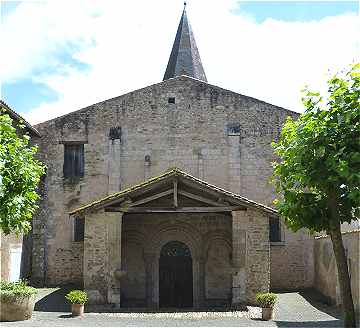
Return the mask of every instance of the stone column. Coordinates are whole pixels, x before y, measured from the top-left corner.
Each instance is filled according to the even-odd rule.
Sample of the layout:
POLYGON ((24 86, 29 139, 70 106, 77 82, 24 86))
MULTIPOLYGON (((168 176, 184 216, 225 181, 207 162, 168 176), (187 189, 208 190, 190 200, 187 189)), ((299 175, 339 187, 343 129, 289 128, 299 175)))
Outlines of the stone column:
POLYGON ((123 213, 107 213, 108 246, 108 275, 109 273, 108 282, 108 303, 111 303, 115 305, 115 307, 120 308, 121 283, 121 279, 124 273, 121 266, 121 241, 122 223, 122 219, 123 213))
POLYGON ((233 270, 232 297, 232 305, 235 306, 240 304, 246 302, 246 271, 245 267, 246 257, 246 211, 232 211, 232 258, 233 270))
POLYGON ((121 161, 121 140, 119 139, 111 139, 113 140, 109 140, 109 152, 108 175, 108 190, 109 194, 114 193, 120 190, 121 188, 121 165, 120 167, 121 161))
POLYGON ((90 304, 104 304, 107 300, 107 285, 106 281, 107 263, 107 240, 106 217, 104 211, 98 211, 100 212, 86 214, 85 219, 84 248, 83 271, 84 288, 88 294, 90 304))
POLYGON ((201 306, 205 306, 205 265, 206 261, 205 258, 201 257, 199 259, 199 304, 197 305, 201 306))
POLYGON ((155 302, 153 289, 154 285, 154 274, 156 257, 155 254, 149 253, 145 253, 144 256, 146 275, 146 298, 147 306, 150 308, 156 308, 156 302, 155 302))
POLYGON ((193 305, 194 307, 198 307, 202 305, 201 303, 202 291, 202 280, 203 280, 201 276, 201 262, 202 262, 200 257, 194 256, 193 259, 193 305))
POLYGON ((159 260, 160 254, 158 254, 154 259, 153 264, 151 267, 151 280, 152 286, 151 303, 154 308, 159 308, 159 260))

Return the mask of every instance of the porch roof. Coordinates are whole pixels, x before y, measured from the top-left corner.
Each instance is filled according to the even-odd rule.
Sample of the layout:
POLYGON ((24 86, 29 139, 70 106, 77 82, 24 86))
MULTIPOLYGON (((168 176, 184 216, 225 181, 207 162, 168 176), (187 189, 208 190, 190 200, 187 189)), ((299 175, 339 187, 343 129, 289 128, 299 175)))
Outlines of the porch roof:
POLYGON ((69 216, 76 215, 80 215, 102 209, 111 212, 130 212, 134 213, 167 212, 226 212, 234 210, 245 210, 249 208, 257 209, 270 214, 278 216, 278 212, 272 208, 249 199, 206 182, 187 173, 178 168, 171 168, 160 175, 150 178, 143 182, 80 207, 69 212, 69 216), (168 197, 173 195, 173 202, 171 207, 164 208, 158 207, 138 207, 138 205, 150 203, 163 197, 168 197), (208 205, 212 205, 212 207, 179 207, 178 202, 178 195, 208 205))

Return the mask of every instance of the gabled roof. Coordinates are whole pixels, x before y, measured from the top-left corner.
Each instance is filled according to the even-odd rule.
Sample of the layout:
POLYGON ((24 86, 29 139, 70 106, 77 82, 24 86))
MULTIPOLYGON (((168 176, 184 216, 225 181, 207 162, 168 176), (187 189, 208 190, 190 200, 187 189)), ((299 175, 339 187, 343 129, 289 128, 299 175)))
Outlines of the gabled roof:
POLYGON ((274 109, 284 111, 292 115, 300 115, 299 113, 289 109, 275 105, 259 99, 239 93, 235 91, 211 84, 186 75, 180 75, 180 76, 152 84, 126 93, 115 97, 103 100, 83 108, 47 120, 40 123, 36 124, 36 126, 59 119, 67 117, 71 115, 84 113, 87 111, 91 110, 95 107, 103 105, 107 103, 119 100, 124 97, 135 96, 138 92, 142 92, 145 90, 151 90, 158 87, 162 87, 177 81, 189 81, 196 85, 200 87, 206 87, 211 88, 219 92, 224 93, 238 97, 241 97, 247 100, 270 106, 274 109))
POLYGON ((166 70, 163 80, 176 77, 176 76, 185 75, 207 82, 207 80, 201 61, 198 49, 195 40, 194 35, 185 10, 186 2, 184 8, 180 21, 166 70))
MULTIPOLYGON (((70 215, 79 215, 98 210, 103 209, 110 211, 127 211, 130 206, 134 206, 139 204, 150 203, 156 199, 171 195, 175 192, 186 197, 197 200, 204 203, 213 205, 221 211, 229 211, 239 209, 254 208, 273 215, 278 215, 276 210, 272 208, 248 199, 242 196, 223 189, 208 183, 185 172, 177 168, 172 168, 160 175, 149 179, 141 183, 88 204, 69 212, 70 215), (173 185, 176 180, 176 191, 169 190, 168 187, 173 185), (195 193, 188 192, 184 187, 191 188, 195 193)), ((191 212, 191 208, 188 208, 187 212, 191 212)), ((142 208, 145 213, 147 208, 142 208)), ((139 208, 133 208, 140 212, 139 208)), ((207 210, 202 211, 207 213, 207 210)))
POLYGON ((40 133, 29 123, 21 116, 14 111, 2 100, 0 100, 0 108, 5 110, 13 120, 18 121, 16 122, 24 124, 28 131, 34 135, 41 137, 40 133))

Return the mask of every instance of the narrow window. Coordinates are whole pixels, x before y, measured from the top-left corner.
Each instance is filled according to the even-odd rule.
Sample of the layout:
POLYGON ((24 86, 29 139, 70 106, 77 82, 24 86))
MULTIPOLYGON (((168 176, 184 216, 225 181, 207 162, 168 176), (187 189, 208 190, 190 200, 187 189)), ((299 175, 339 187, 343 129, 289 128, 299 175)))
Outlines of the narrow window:
POLYGON ((109 139, 112 140, 118 139, 121 140, 122 132, 121 127, 119 126, 115 126, 117 127, 111 127, 109 133, 109 139))
POLYGON ((65 178, 78 177, 84 177, 84 144, 64 144, 64 160, 63 173, 65 178))
POLYGON ((74 220, 74 240, 75 242, 79 242, 84 241, 84 233, 85 223, 85 219, 80 217, 76 217, 74 220))
POLYGON ((240 135, 240 124, 236 124, 237 123, 233 124, 228 124, 227 127, 227 134, 230 135, 240 135))
POLYGON ((168 99, 168 103, 171 104, 175 104, 175 97, 169 97, 168 99))
POLYGON ((281 232, 280 219, 276 217, 270 217, 269 220, 269 238, 270 242, 280 242, 281 240, 281 232))

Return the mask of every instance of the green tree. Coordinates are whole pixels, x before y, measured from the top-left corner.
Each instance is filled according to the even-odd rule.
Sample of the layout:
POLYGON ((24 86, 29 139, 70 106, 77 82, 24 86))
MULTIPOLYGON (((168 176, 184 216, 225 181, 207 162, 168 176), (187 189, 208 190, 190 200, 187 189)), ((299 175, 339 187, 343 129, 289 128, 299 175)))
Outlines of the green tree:
POLYGON ((13 121, 5 112, 0 112, 0 228, 6 234, 11 232, 20 233, 27 233, 31 228, 31 221, 33 214, 37 207, 36 203, 39 198, 37 191, 37 186, 41 177, 44 173, 45 167, 37 160, 34 157, 37 151, 37 147, 31 147, 29 142, 30 138, 29 135, 17 136, 17 128, 13 125, 13 121))
POLYGON ((288 118, 281 132, 280 140, 272 145, 279 158, 274 164, 274 171, 273 180, 277 190, 281 196, 275 202, 277 208, 284 219, 287 226, 295 231, 301 228, 306 228, 313 232, 325 231, 330 236, 332 243, 337 265, 345 327, 355 327, 355 318, 348 267, 341 232, 341 223, 350 221, 359 215, 360 199, 360 71, 360 64, 352 66, 349 70, 335 76, 328 81, 328 99, 325 103, 319 94, 304 89, 303 103, 306 109, 298 120, 288 118))

